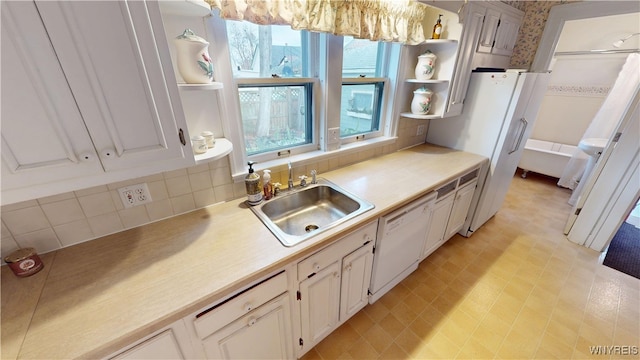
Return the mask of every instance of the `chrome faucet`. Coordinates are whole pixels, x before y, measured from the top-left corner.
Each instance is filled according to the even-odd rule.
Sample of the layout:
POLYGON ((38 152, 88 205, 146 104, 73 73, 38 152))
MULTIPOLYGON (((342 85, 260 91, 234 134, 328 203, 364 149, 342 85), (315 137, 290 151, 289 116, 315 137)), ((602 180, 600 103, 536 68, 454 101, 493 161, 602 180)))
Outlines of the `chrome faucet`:
POLYGON ((288 190, 292 190, 294 186, 293 184, 292 171, 292 165, 290 161, 288 163, 288 190))
POLYGON ((312 177, 311 184, 317 184, 317 180, 316 175, 317 177, 317 172, 314 168, 312 171, 311 169, 311 175, 312 177))

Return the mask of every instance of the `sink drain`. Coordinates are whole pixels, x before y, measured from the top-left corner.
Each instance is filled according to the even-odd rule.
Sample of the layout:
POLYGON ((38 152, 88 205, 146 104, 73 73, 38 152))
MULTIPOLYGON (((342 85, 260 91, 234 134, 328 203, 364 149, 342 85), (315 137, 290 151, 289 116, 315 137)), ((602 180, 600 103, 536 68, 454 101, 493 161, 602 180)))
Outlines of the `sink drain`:
POLYGON ((318 226, 314 224, 310 224, 305 227, 305 230, 307 233, 318 229, 319 228, 318 226))

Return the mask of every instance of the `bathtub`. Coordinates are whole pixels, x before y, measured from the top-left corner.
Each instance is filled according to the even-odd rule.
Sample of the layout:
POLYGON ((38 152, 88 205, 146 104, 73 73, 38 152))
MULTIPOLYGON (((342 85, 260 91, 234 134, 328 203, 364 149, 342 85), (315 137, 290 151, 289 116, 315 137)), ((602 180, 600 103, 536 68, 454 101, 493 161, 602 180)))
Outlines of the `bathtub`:
POLYGON ((576 146, 534 139, 528 139, 522 154, 522 156, 518 165, 523 171, 522 177, 525 178, 529 171, 557 178, 560 178, 569 160, 577 149, 576 146))

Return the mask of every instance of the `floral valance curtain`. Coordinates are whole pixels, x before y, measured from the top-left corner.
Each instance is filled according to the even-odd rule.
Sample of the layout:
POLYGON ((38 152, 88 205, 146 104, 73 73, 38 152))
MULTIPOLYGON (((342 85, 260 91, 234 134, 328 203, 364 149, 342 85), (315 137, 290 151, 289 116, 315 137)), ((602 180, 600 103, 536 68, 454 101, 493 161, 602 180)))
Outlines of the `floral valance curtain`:
POLYGON ((219 9, 221 18, 233 20, 243 20, 262 25, 290 25, 293 29, 314 31, 377 41, 398 42, 409 44, 417 44, 423 42, 425 38, 422 22, 428 7, 413 0, 255 0, 205 0, 215 9, 219 9))

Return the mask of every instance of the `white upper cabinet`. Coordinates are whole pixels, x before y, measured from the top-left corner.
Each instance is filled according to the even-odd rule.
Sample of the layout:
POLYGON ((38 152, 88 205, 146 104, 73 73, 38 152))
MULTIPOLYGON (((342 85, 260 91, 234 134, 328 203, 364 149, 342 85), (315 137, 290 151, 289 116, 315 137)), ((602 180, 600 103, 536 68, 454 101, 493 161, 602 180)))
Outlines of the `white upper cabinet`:
POLYGON ((510 58, 517 40, 518 32, 524 16, 523 12, 506 4, 498 2, 469 2, 464 5, 461 15, 463 25, 456 65, 449 97, 444 117, 460 115, 463 108, 471 72, 478 67, 509 68, 510 58))
POLYGON ((460 43, 460 48, 458 52, 456 66, 446 111, 444 117, 460 115, 462 112, 464 102, 472 69, 472 63, 475 52, 475 48, 480 38, 483 21, 486 12, 485 8, 474 3, 468 3, 464 8, 462 33, 460 43))
POLYGON ((524 17, 520 14, 515 14, 505 13, 504 10, 500 11, 496 9, 490 8, 487 9, 481 34, 478 44, 477 51, 481 53, 487 53, 499 55, 511 56, 517 37, 520 26, 524 17))
POLYGON ((520 25, 522 24, 523 18, 509 15, 507 14, 502 14, 500 21, 500 25, 496 34, 494 45, 492 51, 493 54, 511 56, 516 43, 520 25))
POLYGON ((2 127, 2 175, 3 203, 5 199, 4 189, 32 185, 42 182, 42 176, 46 175, 48 180, 52 181, 95 174, 103 171, 95 150, 80 113, 48 37, 47 32, 39 17, 38 10, 33 2, 2 2, 1 57, 2 105, 1 109, 2 127))
POLYGON ((2 199, 5 204, 188 166, 195 163, 190 144, 180 138, 180 133, 186 132, 186 126, 157 3, 134 1, 66 2, 2 2, 2 128, 3 146, 2 199))
POLYGON ((477 51, 482 52, 491 53, 494 43, 496 37, 496 33, 500 22, 500 12, 496 10, 492 9, 487 9, 485 15, 482 29, 478 43, 477 51))

